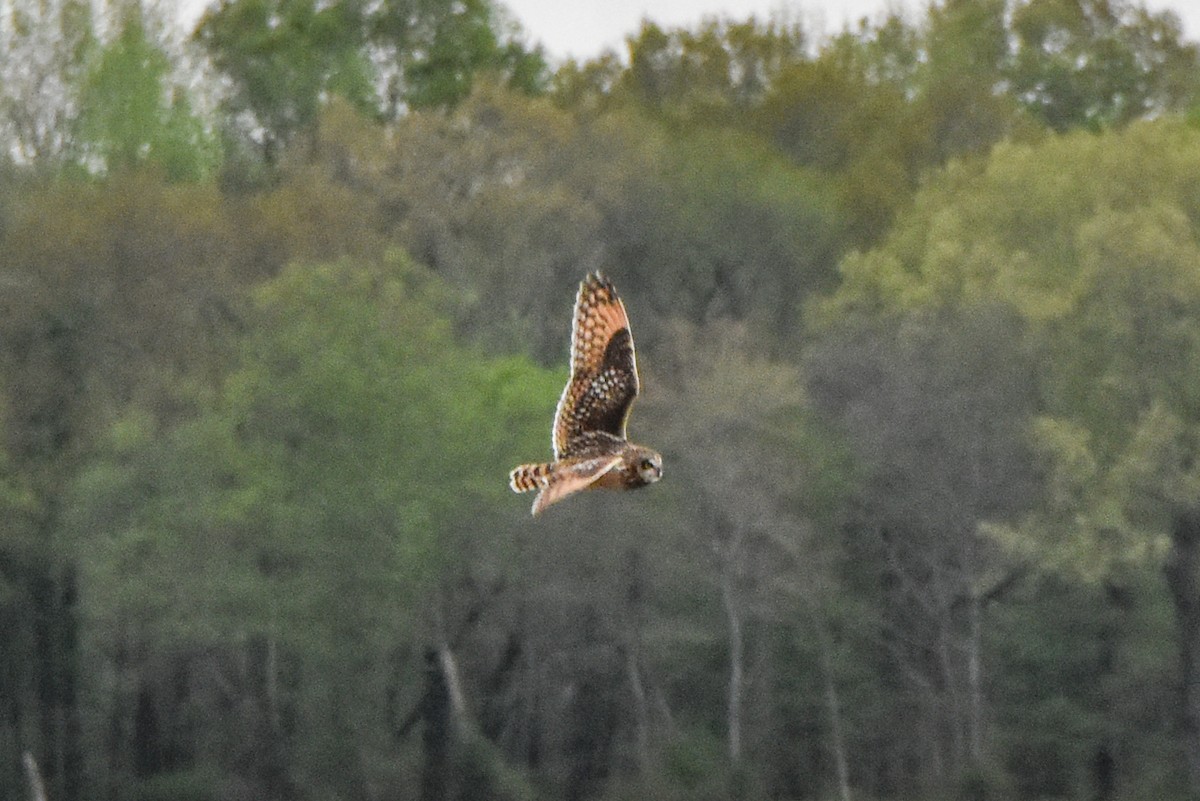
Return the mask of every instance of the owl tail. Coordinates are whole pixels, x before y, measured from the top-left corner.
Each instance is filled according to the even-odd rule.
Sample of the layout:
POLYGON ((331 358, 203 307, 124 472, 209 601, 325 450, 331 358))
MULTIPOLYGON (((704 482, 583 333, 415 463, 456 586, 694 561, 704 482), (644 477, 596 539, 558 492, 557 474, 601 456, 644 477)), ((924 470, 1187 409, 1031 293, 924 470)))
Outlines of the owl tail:
POLYGON ((511 471, 510 476, 510 486, 514 492, 520 493, 537 490, 542 490, 535 499, 532 512, 536 516, 546 504, 548 496, 545 491, 550 485, 554 469, 552 464, 547 463, 521 465, 511 471))
POLYGON ((521 465, 512 470, 510 474, 510 486, 513 491, 519 493, 543 489, 549 484, 552 471, 552 465, 548 463, 528 464, 521 465))

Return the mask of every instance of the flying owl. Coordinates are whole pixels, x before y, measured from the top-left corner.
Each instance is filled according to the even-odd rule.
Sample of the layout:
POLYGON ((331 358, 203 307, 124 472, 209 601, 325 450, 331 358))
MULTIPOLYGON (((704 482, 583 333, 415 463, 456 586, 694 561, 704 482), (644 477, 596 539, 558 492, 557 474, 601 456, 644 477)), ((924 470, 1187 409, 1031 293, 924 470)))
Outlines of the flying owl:
POLYGON ((557 406, 552 432, 553 462, 521 465, 510 472, 510 486, 516 493, 539 490, 531 511, 535 516, 550 505, 577 491, 595 488, 636 489, 658 481, 662 475, 662 456, 654 450, 629 442, 626 437, 627 420, 639 387, 634 347, 626 311, 612 283, 598 272, 589 274, 581 284, 576 299, 572 329, 570 377, 557 406))

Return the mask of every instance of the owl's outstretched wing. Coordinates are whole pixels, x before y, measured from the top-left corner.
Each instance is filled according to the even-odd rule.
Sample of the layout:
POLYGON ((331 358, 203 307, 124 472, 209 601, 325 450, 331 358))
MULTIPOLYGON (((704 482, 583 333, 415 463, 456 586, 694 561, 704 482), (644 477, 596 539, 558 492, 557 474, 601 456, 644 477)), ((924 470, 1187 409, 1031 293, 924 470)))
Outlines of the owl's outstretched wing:
POLYGON ((624 439, 630 410, 639 388, 633 340, 624 306, 611 282, 598 273, 592 273, 581 283, 576 299, 572 330, 571 375, 558 404, 553 431, 553 445, 556 458, 564 458, 573 452, 573 444, 586 439, 587 433, 599 431, 624 439))
POLYGON ((623 461, 620 454, 611 454, 602 456, 563 460, 553 464, 545 482, 532 507, 532 514, 536 516, 548 506, 572 494, 586 489, 623 461))

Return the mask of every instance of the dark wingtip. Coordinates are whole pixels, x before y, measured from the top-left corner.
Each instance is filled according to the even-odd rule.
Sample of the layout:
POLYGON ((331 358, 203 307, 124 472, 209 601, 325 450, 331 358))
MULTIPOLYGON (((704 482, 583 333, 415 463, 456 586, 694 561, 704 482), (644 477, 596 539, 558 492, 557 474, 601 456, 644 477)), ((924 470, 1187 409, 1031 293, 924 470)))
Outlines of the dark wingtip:
POLYGON ((615 286, 611 280, 598 269, 587 274, 581 285, 581 290, 592 288, 604 290, 613 297, 617 295, 615 286))

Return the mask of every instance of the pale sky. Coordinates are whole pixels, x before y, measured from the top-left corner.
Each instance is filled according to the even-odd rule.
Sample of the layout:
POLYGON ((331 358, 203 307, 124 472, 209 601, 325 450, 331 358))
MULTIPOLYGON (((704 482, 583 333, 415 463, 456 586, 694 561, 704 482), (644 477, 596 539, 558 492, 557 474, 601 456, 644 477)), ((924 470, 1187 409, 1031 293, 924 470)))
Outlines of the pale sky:
MULTIPOLYGON (((636 32, 643 17, 666 27, 693 26, 706 16, 720 16, 741 20, 753 14, 765 19, 775 13, 800 22, 810 31, 830 33, 840 29, 844 23, 866 16, 873 18, 880 16, 889 8, 911 9, 923 7, 928 0, 500 0, 511 10, 526 32, 531 43, 540 42, 554 61, 570 57, 581 59, 594 57, 607 47, 624 55, 624 38, 636 32)), ((1154 10, 1172 9, 1183 19, 1185 32, 1190 40, 1200 40, 1200 0, 1145 0, 1145 5, 1154 10)), ((195 20, 201 9, 214 0, 181 0, 182 16, 195 20)))
MULTIPOLYGON (((665 27, 692 26, 706 16, 723 16, 739 20, 754 14, 764 19, 781 12, 788 18, 798 20, 810 31, 831 33, 864 16, 874 19, 892 8, 907 9, 924 8, 926 0, 602 0, 502 0, 515 15, 533 42, 542 42, 551 58, 591 58, 609 46, 623 55, 625 37, 636 32, 643 18, 648 18, 665 27)), ((1146 0, 1145 5, 1153 10, 1173 10, 1183 19, 1185 32, 1189 39, 1200 40, 1200 0, 1146 0)))
POLYGON ((753 14, 764 20, 781 13, 785 19, 800 22, 806 30, 832 32, 838 30, 848 21, 855 21, 863 16, 876 17, 893 7, 904 8, 915 5, 912 0, 757 0, 568 0, 502 0, 518 19, 533 41, 540 41, 552 58, 590 58, 609 47, 624 55, 625 37, 636 33, 643 19, 648 19, 664 27, 692 27, 703 18, 715 16, 743 20, 753 14))

